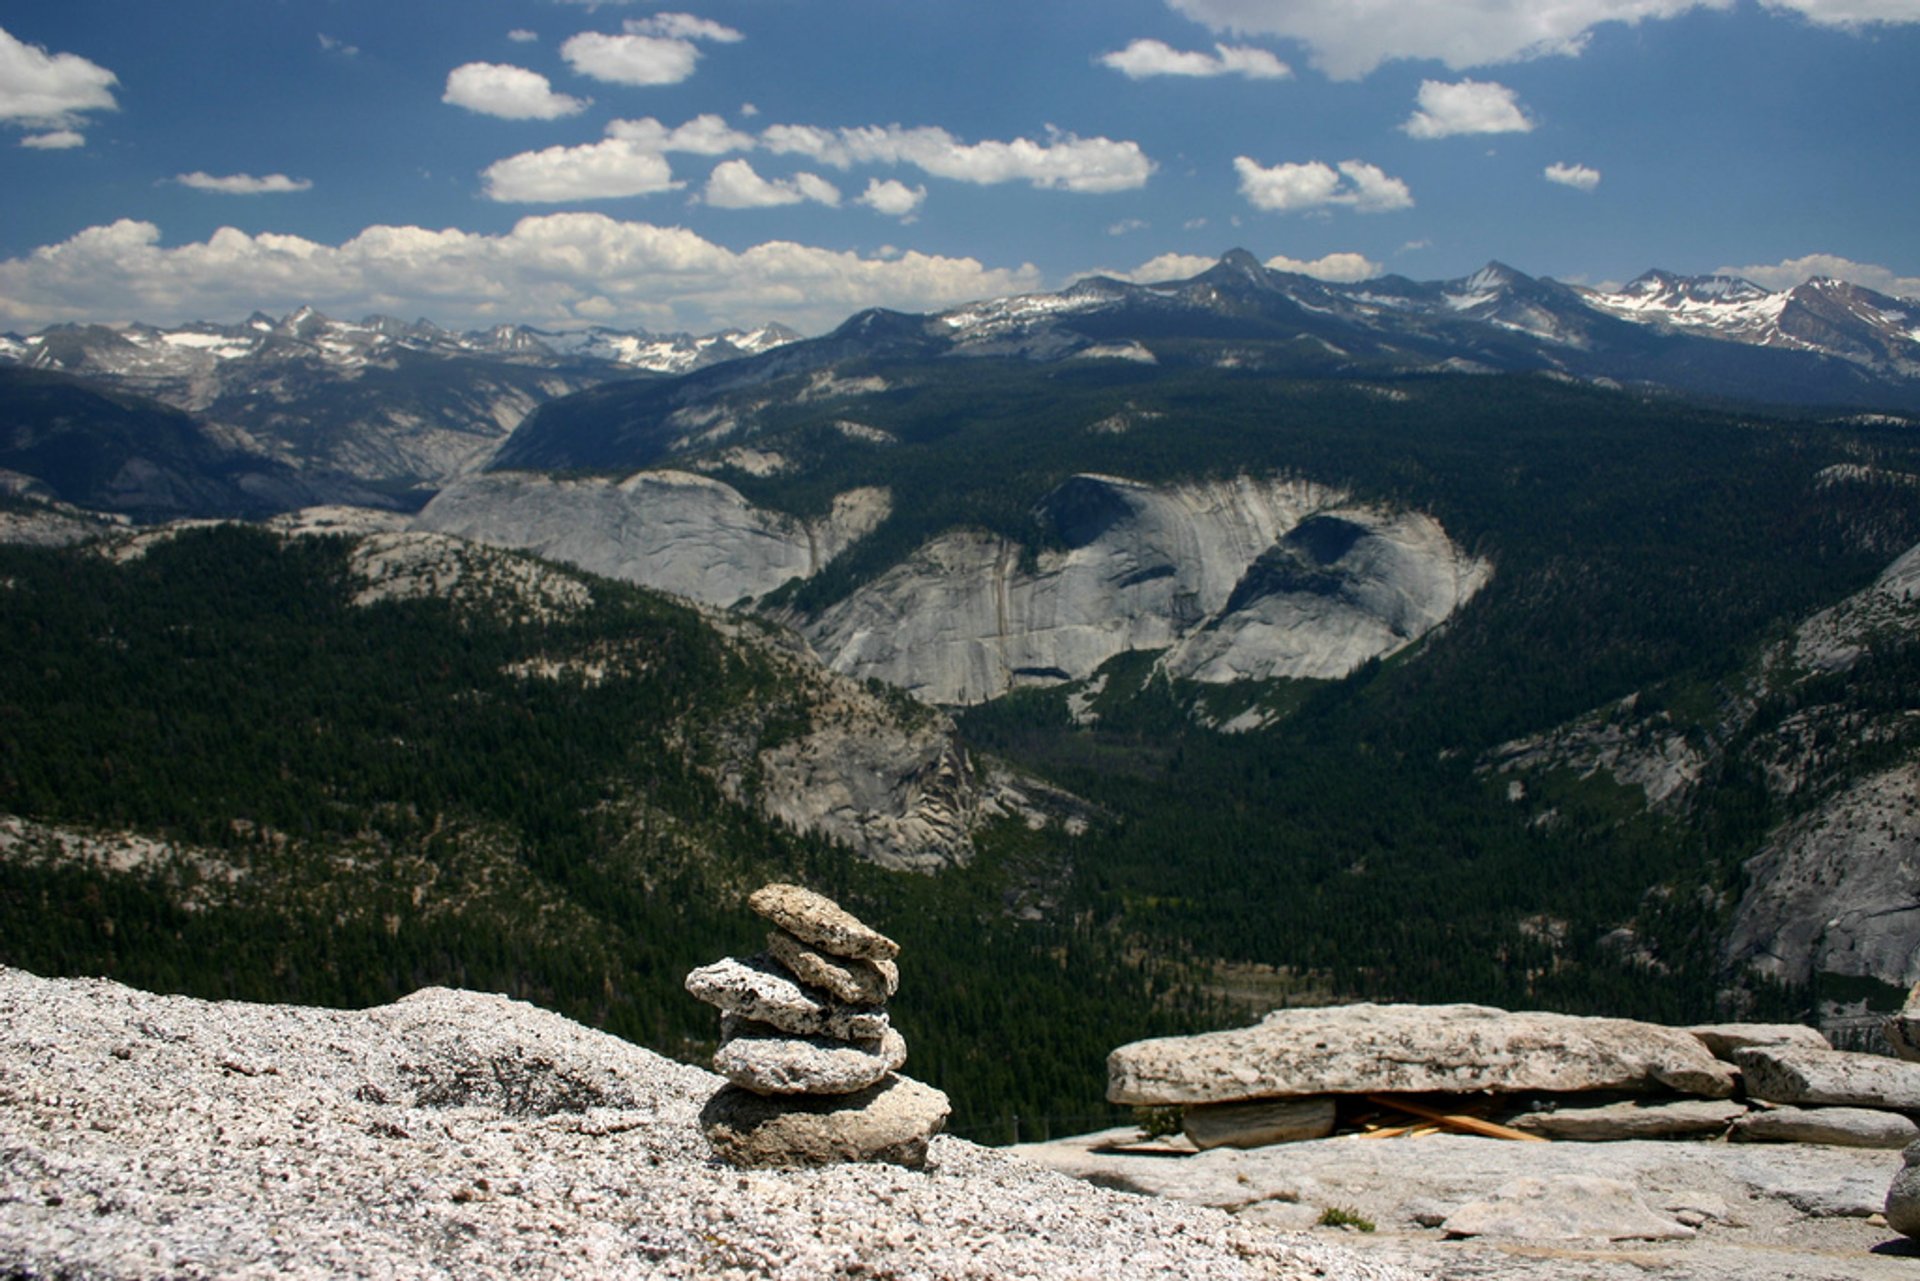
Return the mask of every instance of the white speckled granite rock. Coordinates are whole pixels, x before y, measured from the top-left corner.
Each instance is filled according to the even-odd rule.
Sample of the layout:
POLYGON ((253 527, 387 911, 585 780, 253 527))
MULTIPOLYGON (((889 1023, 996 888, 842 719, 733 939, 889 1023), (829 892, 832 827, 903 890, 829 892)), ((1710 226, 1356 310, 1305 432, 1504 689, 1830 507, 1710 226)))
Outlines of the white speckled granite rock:
POLYGON ((1843 1107, 1804 1108, 1784 1106, 1750 1113, 1736 1122, 1729 1136, 1733 1141, 1806 1143, 1854 1147, 1901 1149, 1920 1139, 1920 1125, 1901 1113, 1865 1108, 1843 1107))
POLYGON ((0 1276, 138 1281, 163 1276, 495 1281, 532 1276, 580 1281, 881 1275, 912 1281, 1014 1277, 1154 1278, 1158 1281, 1413 1281, 1413 1272, 1323 1243, 1247 1228, 1221 1212, 1102 1190, 947 1136, 933 1139, 924 1172, 871 1164, 773 1172, 735 1170, 712 1160, 697 1115, 718 1078, 515 1000, 435 988, 363 1012, 205 1001, 148 994, 98 980, 47 980, 0 966, 0 1276))
POLYGON ((767 953, 801 982, 823 989, 844 1002, 859 1005, 881 1005, 897 993, 899 979, 898 966, 891 960, 863 960, 832 956, 816 949, 786 930, 776 929, 767 933, 767 953))
POLYGON ((1846 1106, 1903 1111, 1920 1111, 1920 1063, 1856 1052, 1803 1050, 1790 1047, 1752 1046, 1735 1052, 1749 1096, 1777 1103, 1846 1106))
POLYGON ((906 1042, 899 1032, 891 1027, 881 1039, 848 1042, 821 1037, 793 1038, 771 1026, 723 1018, 723 1040, 713 1059, 713 1068, 735 1085, 762 1094, 850 1094, 870 1087, 906 1062, 906 1042))
POLYGON ((684 982, 687 991, 700 1000, 741 1018, 770 1024, 793 1036, 826 1036, 842 1040, 873 1039, 884 1036, 890 1024, 885 1012, 845 1006, 805 989, 764 955, 742 960, 731 957, 691 971, 684 982))
POLYGON ((1713 1098, 1732 1095, 1736 1074, 1686 1031, 1634 1021, 1533 1012, 1513 1013, 1476 1005, 1357 1005, 1276 1011, 1252 1027, 1192 1036, 1161 1038, 1123 1045, 1109 1054, 1109 1101, 1133 1105, 1212 1103, 1271 1097, 1374 1092, 1555 1092, 1666 1089, 1713 1098))
POLYGON ((754 912, 824 952, 836 957, 871 960, 889 960, 899 955, 899 945, 855 917, 826 896, 797 885, 776 883, 761 887, 748 897, 748 906, 754 912))
POLYGON ((712 1096, 701 1113, 702 1127, 716 1154, 731 1164, 744 1168, 780 1168, 852 1162, 881 1162, 916 1168, 925 1164, 930 1139, 941 1130, 951 1109, 945 1093, 905 1076, 891 1074, 876 1085, 852 1095, 773 1098, 731 1085, 712 1096))

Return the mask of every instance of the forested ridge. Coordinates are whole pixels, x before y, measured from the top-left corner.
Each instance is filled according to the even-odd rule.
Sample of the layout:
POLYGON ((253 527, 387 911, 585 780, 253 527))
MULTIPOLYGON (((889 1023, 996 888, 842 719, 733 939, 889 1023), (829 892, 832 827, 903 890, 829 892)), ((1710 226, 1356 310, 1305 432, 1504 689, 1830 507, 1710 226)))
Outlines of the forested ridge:
MULTIPOLYGON (((981 834, 974 864, 932 876, 883 872, 726 801, 699 764, 701 730, 778 679, 680 605, 599 579, 586 613, 543 623, 473 612, 433 598, 354 605, 346 539, 289 539, 235 526, 185 533, 121 564, 89 551, 0 550, 0 812, 47 824, 164 835, 237 875, 194 865, 123 873, 42 856, 0 858, 0 961, 213 996, 363 1004, 436 981, 513 992, 669 1052, 699 1057, 711 1016, 678 989, 687 968, 757 944, 740 899, 763 879, 801 879, 843 899, 905 945, 896 1013, 915 1051, 911 1071, 952 1093, 960 1133, 995 1139, 1099 1124, 1105 1051, 1126 1039, 1230 1023, 1271 999, 1469 1000, 1678 1020, 1710 1017, 1725 981, 1714 952, 1745 859, 1791 810, 1730 761, 1690 813, 1660 815, 1604 778, 1555 778, 1550 825, 1481 768, 1491 750, 1638 692, 1707 717, 1761 648, 1802 617, 1861 588, 1920 535, 1920 448, 1904 428, 1776 418, 1533 378, 1420 377, 1370 384, 1091 364, 1050 368, 975 361, 881 369, 887 392, 766 409, 756 443, 796 462, 778 474, 718 473, 758 503, 805 515, 857 484, 891 488, 893 516, 781 605, 804 612, 837 599, 946 527, 980 526, 1044 551, 1034 503, 1078 470, 1148 481, 1279 471, 1349 488, 1359 500, 1428 510, 1495 572, 1459 617, 1411 648, 1338 681, 1202 688, 1166 681, 1147 653, 1113 659, 1100 685, 1022 692, 963 713, 968 741, 1074 790, 1095 807, 1085 835, 1008 823, 981 834), (531 659, 612 648, 647 656, 600 683, 523 675, 531 659), (1251 706, 1273 715, 1265 729, 1230 736, 1210 727, 1251 706), (854 417, 892 441, 851 437, 834 423, 854 417), (1639 952, 1607 941, 1630 924, 1639 952)), ((1835 699, 1910 700, 1912 648, 1892 643, 1835 699)), ((1808 994, 1767 990, 1763 1008, 1793 1014, 1808 994)))

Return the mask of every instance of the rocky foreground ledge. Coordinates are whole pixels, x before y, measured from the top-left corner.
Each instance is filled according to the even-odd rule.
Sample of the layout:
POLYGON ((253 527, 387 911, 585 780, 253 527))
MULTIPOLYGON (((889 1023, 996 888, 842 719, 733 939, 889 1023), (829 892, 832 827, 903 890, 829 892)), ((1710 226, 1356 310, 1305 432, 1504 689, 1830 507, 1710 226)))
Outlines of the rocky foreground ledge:
POLYGON ((924 1172, 864 1163, 801 1171, 739 1171, 712 1158, 697 1115, 721 1079, 510 999, 430 988, 389 1006, 354 1012, 159 997, 98 980, 47 980, 0 966, 0 1275, 15 1281, 46 1277, 509 1277, 1277 1278, 1283 1281, 1402 1281, 1413 1275, 1390 1260, 1353 1255, 1336 1244, 1240 1222, 1218 1209, 1109 1191, 947 1136, 933 1139, 924 1172))

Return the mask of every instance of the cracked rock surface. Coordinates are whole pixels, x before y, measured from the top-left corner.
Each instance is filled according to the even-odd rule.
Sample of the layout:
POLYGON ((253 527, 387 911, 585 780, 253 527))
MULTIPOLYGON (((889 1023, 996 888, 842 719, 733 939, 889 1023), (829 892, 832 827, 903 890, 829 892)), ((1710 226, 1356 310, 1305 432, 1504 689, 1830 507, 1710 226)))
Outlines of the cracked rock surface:
POLYGON ((1099 1189, 948 1136, 932 1139, 924 1171, 868 1163, 792 1171, 741 1170, 711 1159, 697 1116, 719 1078, 507 998, 429 988, 392 1005, 359 1012, 215 1002, 146 994, 100 980, 48 980, 0 967, 0 1276, 24 1278, 280 1277, 489 1278, 815 1278, 862 1273, 906 1279, 1036 1277, 1272 1278, 1281 1281, 1408 1281, 1413 1273, 1323 1242, 1238 1223, 1223 1213, 1099 1189))

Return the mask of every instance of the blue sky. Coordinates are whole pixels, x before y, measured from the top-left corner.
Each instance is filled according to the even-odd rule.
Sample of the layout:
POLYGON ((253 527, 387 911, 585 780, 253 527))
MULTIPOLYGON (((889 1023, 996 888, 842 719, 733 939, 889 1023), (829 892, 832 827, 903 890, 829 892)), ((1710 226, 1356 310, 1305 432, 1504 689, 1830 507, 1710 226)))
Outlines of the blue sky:
POLYGON ((1391 271, 1426 280, 1463 276, 1490 259, 1571 282, 1623 281, 1653 266, 1694 274, 1731 268, 1773 288, 1823 273, 1920 296, 1920 0, 775 0, 61 0, 0 0, 0 327, 25 331, 61 320, 224 320, 311 303, 345 318, 377 311, 464 327, 503 322, 701 330, 777 319, 814 333, 869 304, 922 311, 1016 289, 1055 288, 1096 269, 1142 279, 1185 275, 1235 245, 1282 266, 1343 280, 1391 271))

